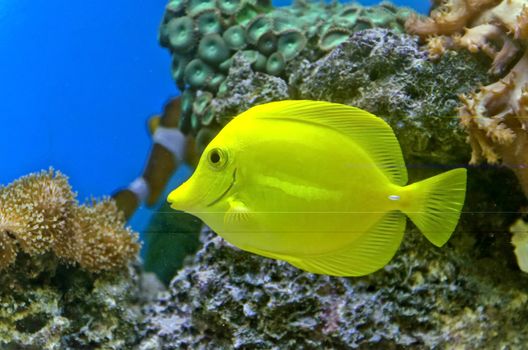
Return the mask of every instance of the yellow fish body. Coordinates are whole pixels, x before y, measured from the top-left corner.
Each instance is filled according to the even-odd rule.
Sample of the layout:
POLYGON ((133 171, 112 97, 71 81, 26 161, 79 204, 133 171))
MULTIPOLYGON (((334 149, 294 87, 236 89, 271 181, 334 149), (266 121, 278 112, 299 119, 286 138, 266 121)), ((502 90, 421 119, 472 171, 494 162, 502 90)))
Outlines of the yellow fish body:
POLYGON ((244 250, 268 257, 282 260, 309 272, 339 276, 360 276, 376 271, 388 263, 400 245, 405 227, 407 215, 433 244, 441 246, 449 239, 458 221, 465 197, 466 181, 466 169, 459 168, 407 186, 407 173, 399 144, 390 126, 378 117, 355 107, 319 101, 281 101, 256 106, 239 115, 226 125, 205 150, 192 177, 169 195, 168 199, 174 209, 186 211, 200 218, 227 241, 244 250))

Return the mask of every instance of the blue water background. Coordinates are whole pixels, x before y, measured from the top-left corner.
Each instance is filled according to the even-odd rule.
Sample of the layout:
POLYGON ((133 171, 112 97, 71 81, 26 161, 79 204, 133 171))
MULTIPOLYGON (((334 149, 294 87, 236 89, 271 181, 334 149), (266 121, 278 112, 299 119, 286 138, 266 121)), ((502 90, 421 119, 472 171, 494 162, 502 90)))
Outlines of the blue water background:
MULTIPOLYGON (((157 45, 157 31, 167 0, 146 0, 126 1, 0 0, 0 184, 6 184, 22 175, 52 166, 68 175, 80 198, 110 194, 116 189, 127 184, 140 174, 148 153, 151 141, 146 130, 146 121, 149 116, 159 112, 165 102, 179 93, 171 79, 169 53, 157 45)), ((393 3, 412 7, 424 13, 428 11, 429 1, 401 1, 393 3)), ((180 173, 173 183, 188 175, 188 169, 180 173)), ((274 1, 274 5, 288 5, 291 1, 274 1)), ((370 5, 379 2, 366 0, 359 3, 370 5)), ((138 229, 141 220, 137 219, 131 223, 138 229)))

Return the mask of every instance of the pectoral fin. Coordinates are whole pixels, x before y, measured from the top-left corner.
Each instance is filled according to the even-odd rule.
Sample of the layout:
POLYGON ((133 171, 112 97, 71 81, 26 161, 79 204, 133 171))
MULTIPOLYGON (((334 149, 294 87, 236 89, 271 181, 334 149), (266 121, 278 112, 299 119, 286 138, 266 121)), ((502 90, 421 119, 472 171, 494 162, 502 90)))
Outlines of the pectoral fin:
POLYGON ((224 224, 233 224, 237 225, 242 224, 248 221, 250 216, 250 211, 248 207, 241 201, 233 199, 229 199, 228 202, 230 206, 224 217, 224 224))

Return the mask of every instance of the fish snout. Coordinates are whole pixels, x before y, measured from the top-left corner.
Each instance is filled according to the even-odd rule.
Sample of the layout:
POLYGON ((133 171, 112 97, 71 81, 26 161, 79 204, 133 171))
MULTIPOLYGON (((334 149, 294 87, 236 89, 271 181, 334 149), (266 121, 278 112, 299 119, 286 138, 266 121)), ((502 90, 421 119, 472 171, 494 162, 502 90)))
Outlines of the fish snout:
POLYGON ((168 195, 167 199, 170 204, 171 208, 176 210, 183 211, 189 211, 193 206, 192 196, 190 195, 188 185, 189 184, 185 183, 175 189, 168 195))

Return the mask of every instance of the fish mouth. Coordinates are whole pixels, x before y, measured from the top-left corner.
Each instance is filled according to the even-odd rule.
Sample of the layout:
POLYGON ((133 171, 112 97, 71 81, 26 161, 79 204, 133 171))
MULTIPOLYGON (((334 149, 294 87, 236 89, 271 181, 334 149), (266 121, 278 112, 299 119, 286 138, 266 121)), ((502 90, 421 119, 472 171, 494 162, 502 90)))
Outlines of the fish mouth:
POLYGON ((231 189, 235 183, 236 179, 236 174, 237 168, 235 168, 233 172, 232 180, 230 184, 227 188, 218 198, 206 205, 206 207, 209 207, 215 204, 225 197, 227 194, 231 189))

